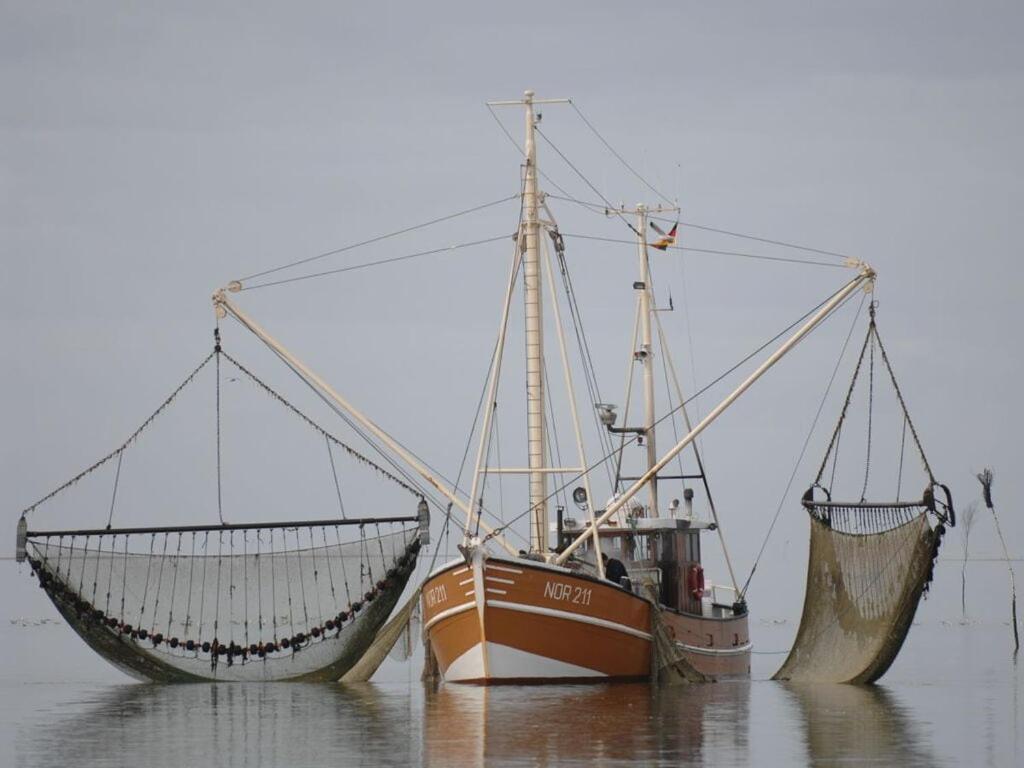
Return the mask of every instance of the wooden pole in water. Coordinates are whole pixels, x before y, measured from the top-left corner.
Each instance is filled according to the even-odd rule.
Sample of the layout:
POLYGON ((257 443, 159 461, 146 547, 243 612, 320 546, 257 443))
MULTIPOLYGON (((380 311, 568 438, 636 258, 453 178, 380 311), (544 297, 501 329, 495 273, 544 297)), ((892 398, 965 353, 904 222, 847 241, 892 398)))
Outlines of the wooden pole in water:
POLYGON ((991 489, 994 477, 992 469, 986 468, 976 476, 983 487, 983 496, 985 504, 992 513, 996 528, 1003 550, 1010 576, 1011 592, 1011 610, 1014 639, 1014 655, 1018 654, 1020 646, 1016 604, 1015 577, 1005 540, 1002 533, 992 498, 991 489))

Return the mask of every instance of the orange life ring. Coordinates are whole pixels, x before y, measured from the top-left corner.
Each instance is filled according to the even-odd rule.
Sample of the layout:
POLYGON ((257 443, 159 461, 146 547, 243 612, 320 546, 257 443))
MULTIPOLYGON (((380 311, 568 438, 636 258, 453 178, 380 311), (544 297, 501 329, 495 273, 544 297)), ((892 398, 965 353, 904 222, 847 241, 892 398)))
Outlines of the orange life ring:
POLYGON ((688 571, 687 583, 689 591, 692 597, 697 600, 701 600, 704 594, 705 588, 704 574, 702 566, 698 564, 692 564, 688 571))

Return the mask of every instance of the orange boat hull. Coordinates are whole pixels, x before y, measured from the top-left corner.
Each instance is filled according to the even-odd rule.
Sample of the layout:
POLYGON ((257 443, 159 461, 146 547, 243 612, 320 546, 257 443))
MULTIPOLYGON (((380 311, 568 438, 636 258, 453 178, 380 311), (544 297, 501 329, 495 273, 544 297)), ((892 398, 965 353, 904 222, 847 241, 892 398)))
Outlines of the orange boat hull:
MULTIPOLYGON (((533 561, 490 558, 474 561, 473 566, 455 562, 429 576, 423 587, 423 619, 431 650, 446 681, 467 683, 530 682, 645 679, 651 675, 651 605, 645 600, 613 584, 533 561)), ((731 622, 741 621, 744 649, 738 632, 732 632, 738 644, 732 649, 714 649, 715 641, 721 645, 729 634, 721 629, 722 622, 666 612, 666 622, 695 666, 713 676, 749 673, 749 652, 745 616, 731 622), (710 626, 712 646, 688 652, 689 641, 705 643, 710 626)))

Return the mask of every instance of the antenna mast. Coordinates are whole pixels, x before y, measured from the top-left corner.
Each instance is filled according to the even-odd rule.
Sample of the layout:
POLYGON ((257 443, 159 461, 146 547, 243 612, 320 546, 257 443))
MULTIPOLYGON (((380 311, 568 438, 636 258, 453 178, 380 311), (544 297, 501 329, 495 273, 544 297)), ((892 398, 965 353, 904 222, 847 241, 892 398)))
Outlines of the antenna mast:
MULTIPOLYGON (((636 226, 639 266, 639 279, 633 283, 634 290, 639 291, 638 324, 640 339, 639 348, 633 348, 633 359, 641 364, 643 377, 644 414, 642 427, 611 428, 611 432, 632 432, 641 436, 646 442, 646 471, 650 471, 658 462, 656 434, 656 406, 654 386, 654 356, 652 318, 655 311, 651 281, 648 245, 646 234, 649 213, 678 212, 679 208, 662 206, 650 207, 638 203, 632 210, 622 207, 607 210, 605 215, 633 213, 636 217, 636 226)), ((652 517, 659 516, 658 479, 655 473, 648 482, 648 514, 652 517)), ((630 391, 625 396, 630 398, 630 391)))
MULTIPOLYGON (((653 468, 658 459, 655 430, 654 366, 651 322, 652 302, 649 260, 646 237, 647 209, 642 203, 636 206, 639 265, 640 269, 640 280, 634 284, 636 289, 640 291, 641 337, 641 347, 635 353, 643 368, 644 400, 644 434, 646 442, 647 470, 653 468)), ((655 474, 648 485, 649 497, 649 515, 656 518, 659 514, 658 495, 658 480, 655 474)))

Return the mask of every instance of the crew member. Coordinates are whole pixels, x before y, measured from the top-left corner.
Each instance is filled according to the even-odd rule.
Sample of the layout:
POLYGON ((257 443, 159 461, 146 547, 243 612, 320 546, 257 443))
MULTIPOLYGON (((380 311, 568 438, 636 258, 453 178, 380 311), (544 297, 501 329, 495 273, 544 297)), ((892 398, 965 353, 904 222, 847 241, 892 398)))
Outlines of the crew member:
POLYGON ((613 583, 620 584, 622 577, 628 577, 627 570, 620 560, 613 558, 609 558, 607 554, 602 553, 602 558, 604 566, 605 578, 613 583))

